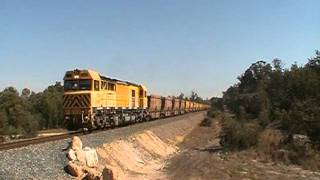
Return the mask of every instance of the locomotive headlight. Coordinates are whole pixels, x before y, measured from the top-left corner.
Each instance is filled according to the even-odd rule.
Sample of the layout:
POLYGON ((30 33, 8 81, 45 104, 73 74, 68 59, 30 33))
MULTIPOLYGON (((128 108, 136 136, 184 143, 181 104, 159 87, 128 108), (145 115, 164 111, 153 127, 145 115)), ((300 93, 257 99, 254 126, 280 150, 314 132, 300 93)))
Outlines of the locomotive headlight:
POLYGON ((65 116, 65 119, 68 120, 71 118, 69 116, 65 116))

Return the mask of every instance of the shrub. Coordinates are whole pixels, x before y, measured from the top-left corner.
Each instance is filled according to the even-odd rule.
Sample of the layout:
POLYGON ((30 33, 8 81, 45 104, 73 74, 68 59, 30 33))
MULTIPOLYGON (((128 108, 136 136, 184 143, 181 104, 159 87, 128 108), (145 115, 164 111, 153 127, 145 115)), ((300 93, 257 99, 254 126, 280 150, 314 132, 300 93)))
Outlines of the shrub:
POLYGON ((311 170, 316 171, 320 170, 320 154, 318 153, 314 153, 308 157, 301 160, 300 159, 300 164, 303 168, 311 170))
POLYGON ((211 118, 214 118, 218 116, 219 114, 220 113, 216 110, 210 109, 211 110, 207 111, 207 116, 211 118))
POLYGON ((212 123, 212 119, 208 117, 203 118, 205 119, 200 123, 200 126, 205 127, 210 127, 212 123))
POLYGON ((320 157, 319 153, 308 144, 300 144, 291 140, 288 136, 282 133, 281 130, 273 129, 265 129, 259 136, 257 150, 259 156, 261 160, 266 161, 271 161, 283 163, 288 164, 292 163, 294 164, 301 165, 304 169, 319 170, 320 168, 319 160, 320 162, 320 157))
POLYGON ((270 129, 265 129, 259 136, 257 149, 260 156, 260 157, 265 159, 266 160, 271 160, 269 159, 276 160, 277 160, 276 157, 280 157, 275 154, 276 150, 280 149, 280 147, 284 141, 285 140, 285 136, 282 134, 280 130, 270 129))
POLYGON ((313 146, 312 145, 308 136, 304 135, 295 134, 290 138, 291 140, 286 144, 285 148, 289 150, 290 152, 290 159, 291 163, 295 164, 300 165, 305 169, 318 170, 320 169, 320 163, 319 165, 320 159, 320 154, 318 150, 313 146))
POLYGON ((224 118, 222 122, 221 142, 220 140, 220 142, 224 147, 232 149, 240 149, 238 150, 246 149, 253 146, 257 144, 257 139, 259 132, 261 128, 259 124, 256 122, 249 122, 239 121, 233 118, 224 118))

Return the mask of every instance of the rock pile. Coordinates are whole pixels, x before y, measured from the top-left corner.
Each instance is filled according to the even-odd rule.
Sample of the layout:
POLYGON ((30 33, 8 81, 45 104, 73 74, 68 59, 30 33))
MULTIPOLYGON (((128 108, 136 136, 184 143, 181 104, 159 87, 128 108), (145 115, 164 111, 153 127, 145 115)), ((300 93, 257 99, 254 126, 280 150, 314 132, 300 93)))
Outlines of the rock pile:
POLYGON ((66 155, 69 161, 67 166, 66 168, 67 172, 73 176, 83 179, 94 180, 108 180, 113 179, 112 172, 108 169, 105 168, 101 174, 101 171, 99 165, 98 156, 96 150, 88 147, 83 148, 82 140, 78 137, 76 136, 71 139, 70 147, 66 155))

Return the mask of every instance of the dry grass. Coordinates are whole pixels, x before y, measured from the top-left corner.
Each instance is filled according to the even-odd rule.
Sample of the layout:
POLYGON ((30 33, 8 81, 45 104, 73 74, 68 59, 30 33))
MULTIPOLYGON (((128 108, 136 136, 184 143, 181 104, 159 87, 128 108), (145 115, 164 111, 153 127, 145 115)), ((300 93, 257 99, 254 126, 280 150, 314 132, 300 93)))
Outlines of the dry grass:
POLYGON ((285 151, 284 150, 278 151, 280 148, 285 139, 285 137, 281 132, 280 130, 270 129, 265 129, 260 135, 258 140, 258 144, 257 149, 259 156, 262 159, 260 160, 266 161, 275 160, 288 161, 288 159, 285 151))
POLYGON ((300 165, 302 168, 312 170, 320 170, 320 154, 313 149, 306 149, 305 146, 297 146, 292 143, 287 143, 287 137, 280 130, 272 129, 265 129, 259 136, 257 150, 259 160, 265 162, 274 162, 287 165, 292 164, 300 165))

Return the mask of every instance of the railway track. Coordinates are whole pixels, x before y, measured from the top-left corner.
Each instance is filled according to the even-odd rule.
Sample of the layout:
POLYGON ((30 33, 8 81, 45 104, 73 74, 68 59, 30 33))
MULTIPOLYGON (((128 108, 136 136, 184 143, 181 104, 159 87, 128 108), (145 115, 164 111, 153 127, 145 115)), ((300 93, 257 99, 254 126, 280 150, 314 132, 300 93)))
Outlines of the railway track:
POLYGON ((83 135, 83 132, 79 131, 78 132, 74 132, 63 134, 50 136, 44 137, 34 138, 26 139, 18 141, 3 143, 0 144, 0 151, 12 149, 18 148, 30 145, 38 144, 47 142, 52 141, 60 140, 69 138, 76 135, 83 135))
MULTIPOLYGON (((77 131, 73 132, 50 136, 34 138, 25 139, 18 141, 4 143, 0 143, 0 151, 1 151, 23 147, 30 145, 38 144, 52 141, 61 140, 65 139, 70 138, 76 135, 78 136, 82 136, 86 134, 82 132, 84 131, 77 131)), ((102 132, 100 131, 105 131, 105 129, 98 129, 91 131, 90 134, 95 133, 102 132)), ((121 126, 119 127, 115 127, 117 128, 121 128, 121 126)))

